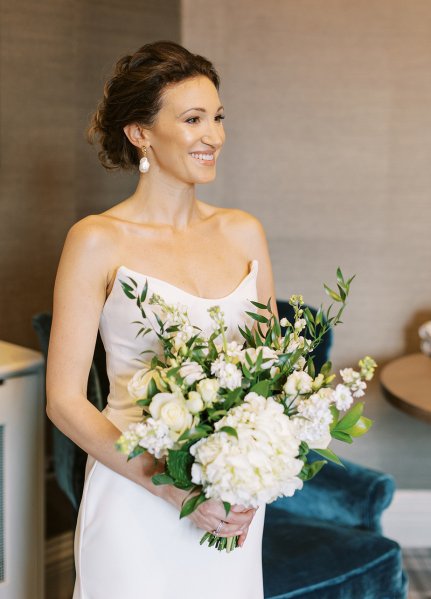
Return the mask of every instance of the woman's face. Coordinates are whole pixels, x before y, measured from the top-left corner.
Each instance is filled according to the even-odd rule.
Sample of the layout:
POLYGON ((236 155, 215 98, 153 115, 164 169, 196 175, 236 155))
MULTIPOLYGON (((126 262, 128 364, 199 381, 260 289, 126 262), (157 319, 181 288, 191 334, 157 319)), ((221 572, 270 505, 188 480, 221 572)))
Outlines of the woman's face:
POLYGON ((211 182, 216 176, 216 162, 225 138, 223 123, 223 110, 217 90, 211 80, 204 76, 199 76, 168 86, 163 95, 162 104, 154 125, 149 132, 150 148, 148 154, 152 169, 148 172, 154 173, 159 169, 177 179, 190 184, 211 182))

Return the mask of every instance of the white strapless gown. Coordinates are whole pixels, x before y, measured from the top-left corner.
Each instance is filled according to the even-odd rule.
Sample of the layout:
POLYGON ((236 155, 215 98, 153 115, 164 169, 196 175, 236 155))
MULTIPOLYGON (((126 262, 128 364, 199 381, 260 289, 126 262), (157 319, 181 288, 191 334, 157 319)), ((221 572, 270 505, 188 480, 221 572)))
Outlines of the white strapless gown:
MULTIPOLYGON (((172 505, 89 456, 87 462, 85 484, 75 534, 75 549, 76 578, 73 599, 263 599, 261 548, 265 506, 261 505, 252 522, 244 546, 228 554, 198 543, 204 532, 188 518, 179 519, 179 512, 172 505)), ((246 324, 251 328, 254 322, 244 311, 256 311, 249 299, 257 300, 256 283, 258 260, 253 260, 248 274, 228 296, 218 299, 200 298, 164 281, 132 270, 124 266, 119 267, 112 290, 104 306, 100 320, 100 332, 106 352, 110 391, 104 415, 122 431, 132 422, 140 420, 142 409, 132 403, 127 391, 127 382, 142 365, 135 359, 141 357, 150 360, 154 354, 138 355, 142 350, 153 349, 160 355, 161 345, 154 332, 135 338, 140 326, 131 322, 143 318, 136 304, 124 294, 119 280, 130 283, 129 276, 135 280, 140 291, 148 279, 147 304, 152 292, 162 295, 168 303, 179 302, 187 307, 191 323, 210 333, 211 320, 207 311, 210 306, 219 305, 224 313, 228 340, 245 341, 237 328, 246 324)), ((152 317, 152 304, 145 309, 147 317, 152 317)))

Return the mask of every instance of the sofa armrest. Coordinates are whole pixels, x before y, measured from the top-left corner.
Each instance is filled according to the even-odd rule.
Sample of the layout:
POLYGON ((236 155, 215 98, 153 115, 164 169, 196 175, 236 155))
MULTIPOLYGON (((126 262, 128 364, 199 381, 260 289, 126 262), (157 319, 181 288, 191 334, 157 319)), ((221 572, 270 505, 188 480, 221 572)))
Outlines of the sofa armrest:
POLYGON ((332 463, 327 463, 315 477, 306 483, 301 491, 297 491, 293 497, 283 497, 273 503, 274 507, 283 509, 292 514, 331 522, 356 528, 365 529, 381 533, 381 515, 391 502, 395 488, 393 476, 367 468, 343 459, 344 468, 332 463))

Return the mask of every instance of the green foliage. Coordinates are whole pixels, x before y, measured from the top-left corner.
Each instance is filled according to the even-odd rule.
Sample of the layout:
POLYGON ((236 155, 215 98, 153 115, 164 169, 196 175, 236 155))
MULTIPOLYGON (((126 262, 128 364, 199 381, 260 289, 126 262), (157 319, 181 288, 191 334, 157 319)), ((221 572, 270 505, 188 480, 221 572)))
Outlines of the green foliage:
POLYGON ((327 462, 325 459, 320 461, 315 461, 311 463, 305 463, 298 477, 305 482, 311 480, 321 469, 327 462))
POLYGON ((194 511, 204 502, 207 500, 204 493, 202 491, 198 494, 193 496, 189 499, 183 503, 182 508, 180 512, 180 518, 188 516, 194 511))

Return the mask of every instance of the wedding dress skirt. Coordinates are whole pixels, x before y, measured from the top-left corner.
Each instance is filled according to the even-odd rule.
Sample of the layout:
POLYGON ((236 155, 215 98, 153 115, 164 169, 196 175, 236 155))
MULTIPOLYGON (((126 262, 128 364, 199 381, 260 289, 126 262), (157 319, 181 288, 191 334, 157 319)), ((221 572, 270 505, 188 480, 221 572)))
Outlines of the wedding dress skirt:
MULTIPOLYGON (((244 546, 228 554, 198 543, 205 531, 199 528, 188 518, 179 519, 179 512, 174 506, 88 456, 84 488, 75 533, 75 556, 76 578, 73 599, 263 599, 261 547, 265 508, 263 503, 254 516, 244 546)), ((249 299, 257 300, 256 283, 258 260, 253 260, 249 273, 229 295, 218 299, 201 298, 159 279, 145 275, 122 266, 118 268, 114 284, 101 313, 100 332, 106 350, 110 392, 103 414, 123 432, 131 422, 140 421, 142 411, 128 395, 127 382, 142 365, 139 359, 151 360, 152 354, 139 354, 145 350, 154 350, 161 357, 161 344, 153 330, 143 337, 136 335, 141 325, 132 323, 143 318, 135 302, 126 296, 121 286, 121 281, 128 283, 133 279, 141 292, 146 280, 149 284, 144 309, 147 317, 157 326, 148 301, 152 293, 160 294, 168 303, 178 303, 187 308, 190 321, 208 335, 212 332, 208 307, 219 305, 224 314, 228 340, 245 341, 237 328, 246 324, 251 328, 254 322, 244 311, 256 311, 249 299)))

